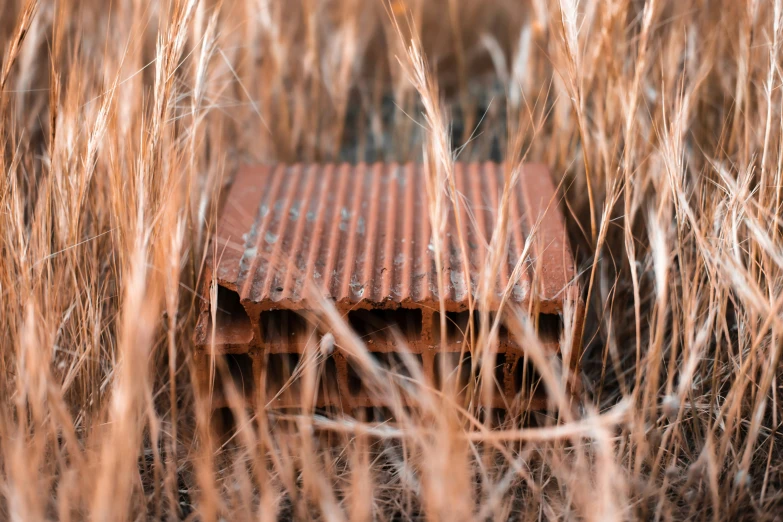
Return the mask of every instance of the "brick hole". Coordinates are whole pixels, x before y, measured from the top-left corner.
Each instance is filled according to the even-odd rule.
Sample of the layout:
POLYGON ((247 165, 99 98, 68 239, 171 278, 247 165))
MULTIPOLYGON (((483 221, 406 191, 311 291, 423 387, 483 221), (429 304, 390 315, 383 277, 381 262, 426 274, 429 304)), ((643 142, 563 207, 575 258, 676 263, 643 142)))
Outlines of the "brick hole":
POLYGON ((472 359, 469 353, 462 354, 462 357, 460 361, 460 353, 448 352, 435 354, 434 363, 435 384, 437 389, 443 389, 446 382, 457 382, 460 391, 465 389, 468 385, 470 380, 471 366, 472 359))
MULTIPOLYGON (((254 385, 253 372, 253 365, 252 358, 246 353, 240 354, 227 354, 223 356, 230 377, 239 394, 247 398, 252 397, 254 385)), ((218 380, 221 372, 217 372, 218 380)))
MULTIPOLYGON (((468 311, 462 312, 446 312, 446 342, 451 343, 459 342, 463 340, 467 331, 470 315, 468 311)), ((432 329, 433 339, 435 343, 441 343, 441 312, 434 312, 432 319, 432 329)))
MULTIPOLYGON (((411 377, 411 372, 409 367, 401 355, 397 353, 375 352, 370 352, 370 355, 380 367, 396 375, 403 377, 411 377)), ((365 391, 363 382, 361 377, 361 373, 356 367, 355 363, 348 362, 348 388, 351 395, 356 396, 365 391)), ((421 369, 423 359, 421 354, 410 354, 410 356, 421 369)))
POLYGON ((477 412, 477 419, 483 424, 487 424, 492 429, 502 428, 507 423, 508 413, 506 409, 498 408, 479 408, 477 412))
POLYGON ((312 331, 314 327, 306 318, 294 311, 282 309, 280 310, 270 310, 262 312, 260 316, 262 342, 271 343, 278 343, 295 342, 304 338, 312 331))
POLYGON ((360 378, 358 373, 355 369, 353 365, 349 364, 348 367, 348 383, 349 393, 354 396, 358 395, 362 391, 363 387, 362 379, 360 378))
POLYGON ((244 308, 241 303, 240 297, 237 292, 222 286, 218 286, 217 299, 217 314, 218 320, 222 319, 232 323, 240 323, 247 322, 249 325, 249 318, 244 308))
POLYGON ((320 380, 320 385, 322 392, 328 397, 336 397, 338 393, 338 372, 336 364, 333 357, 329 357, 324 364, 320 380))
POLYGON ((353 330, 364 340, 377 340, 381 342, 387 342, 391 340, 392 331, 396 330, 406 339, 413 341, 420 339, 422 331, 422 311, 418 309, 399 308, 394 310, 369 310, 359 309, 348 312, 348 321, 353 330))
MULTIPOLYGON (((471 315, 469 311, 464 311, 460 312, 446 312, 446 343, 453 343, 462 342, 467 334, 468 326, 471 321, 471 315)), ((432 319, 432 331, 434 343, 441 343, 440 312, 434 312, 432 319)), ((480 330, 481 325, 480 314, 476 309, 472 314, 473 332, 475 336, 480 330)), ((506 327, 501 322, 498 332, 498 339, 502 341, 508 339, 508 332, 506 327)), ((488 326, 490 329, 494 323, 495 313, 489 315, 490 324, 488 326)))
POLYGON ((518 394, 524 390, 527 392, 532 392, 530 395, 537 397, 541 396, 545 394, 544 386, 541 381, 541 377, 531 360, 524 357, 520 356, 516 363, 513 374, 513 389, 515 394, 518 394))
POLYGON ((216 321, 217 327, 215 334, 217 344, 241 344, 249 342, 252 337, 252 328, 249 316, 241 303, 240 297, 237 292, 222 286, 218 286, 217 299, 216 321))
POLYGON ((253 423, 251 422, 244 425, 238 425, 238 420, 234 414, 234 410, 231 407, 226 406, 216 408, 212 411, 209 422, 214 435, 218 437, 217 443, 222 446, 223 444, 239 442, 234 436, 241 429, 248 429, 253 423))
MULTIPOLYGON (((268 354, 266 364, 266 385, 265 387, 267 395, 270 399, 278 394, 284 385, 288 382, 299 362, 301 357, 300 354, 292 353, 284 353, 280 354, 268 354)), ((299 380, 297 379, 287 388, 287 392, 294 393, 298 392, 299 386, 299 380)))
POLYGON ((327 406, 316 407, 314 410, 314 414, 329 418, 333 418, 342 415, 342 409, 336 406, 332 405, 325 405, 327 406))
MULTIPOLYGON (((458 369, 459 353, 448 352, 435 354, 434 371, 435 369, 435 384, 438 389, 442 389, 441 364, 444 363, 447 377, 447 381, 455 378, 459 379, 459 390, 466 388, 469 383, 472 357, 469 353, 464 354, 458 369)), ((505 367, 507 360, 505 353, 497 353, 495 357, 494 371, 488 377, 494 379, 494 384, 496 392, 503 392, 505 385, 505 367)), ((476 369, 476 375, 480 375, 481 371, 481 365, 479 364, 476 369)))
POLYGON ((227 436, 236 429, 236 422, 234 414, 230 407, 221 407, 215 409, 212 413, 210 420, 213 429, 218 435, 227 436))
POLYGON ((495 357, 495 367, 494 372, 495 386, 501 390, 504 390, 505 376, 506 353, 497 353, 495 357))
POLYGON ((540 314, 538 317, 538 336, 542 343, 555 343, 559 341, 563 328, 563 322, 561 318, 558 314, 540 314))
POLYGON ((362 422, 367 422, 380 423, 392 421, 395 419, 394 415, 391 409, 387 407, 360 407, 352 409, 352 416, 356 419, 362 422))

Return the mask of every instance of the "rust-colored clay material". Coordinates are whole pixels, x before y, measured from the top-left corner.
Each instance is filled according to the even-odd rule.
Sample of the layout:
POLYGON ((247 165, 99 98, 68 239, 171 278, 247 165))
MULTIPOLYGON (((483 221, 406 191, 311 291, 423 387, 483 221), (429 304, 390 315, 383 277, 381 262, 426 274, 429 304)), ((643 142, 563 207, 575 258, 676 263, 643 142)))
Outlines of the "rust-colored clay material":
MULTIPOLYGON (((540 338, 551 354, 569 357, 565 363, 574 370, 579 358, 577 326, 572 349, 560 351, 563 311, 570 306, 579 318, 581 305, 573 261, 553 184, 545 166, 522 165, 509 194, 505 237, 495 237, 507 173, 502 163, 455 164, 454 180, 458 194, 460 220, 456 220, 452 200, 444 193, 444 225, 440 240, 442 271, 438 274, 424 167, 412 164, 251 166, 240 169, 227 197, 210 253, 203 295, 208 296, 212 279, 218 281, 216 325, 213 329, 210 303, 203 301, 196 333, 196 360, 203 385, 208 386, 213 353, 223 354, 233 378, 251 403, 258 397, 281 406, 297 403, 301 379, 291 379, 308 347, 315 347, 327 329, 312 296, 329 298, 380 363, 405 373, 395 335, 403 336, 405 348, 436 387, 451 379, 466 379, 471 354, 463 354, 470 298, 479 299, 492 313, 514 311, 535 314, 540 338), (491 277, 485 274, 489 250, 503 249, 502 261, 491 277), (446 315, 446 339, 441 339, 439 287, 446 315)), ((381 406, 366 393, 359 373, 338 343, 325 365, 315 405, 349 407, 381 406)), ((521 349, 501 327, 494 371, 498 387, 494 406, 502 406, 529 393, 533 372, 521 349)), ((531 407, 542 407, 546 397, 527 397, 531 407)))

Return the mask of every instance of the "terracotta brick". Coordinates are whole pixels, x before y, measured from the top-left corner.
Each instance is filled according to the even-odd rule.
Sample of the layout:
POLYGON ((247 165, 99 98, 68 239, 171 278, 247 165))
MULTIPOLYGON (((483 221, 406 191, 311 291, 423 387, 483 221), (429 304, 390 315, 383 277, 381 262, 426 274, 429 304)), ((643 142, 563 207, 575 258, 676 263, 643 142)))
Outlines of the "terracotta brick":
MULTIPOLYGON (((436 358, 464 351, 464 330, 471 317, 467 311, 470 294, 475 298, 485 257, 494 234, 506 173, 503 164, 456 164, 455 182, 460 195, 459 226, 450 200, 447 205, 447 226, 442 237, 443 273, 437 274, 423 168, 412 164, 247 166, 239 171, 225 202, 214 239, 218 258, 209 260, 202 294, 207 296, 213 275, 218 284, 217 327, 213 332, 209 302, 203 300, 195 336, 197 352, 202 354, 214 345, 215 351, 239 357, 245 352, 252 361, 253 381, 249 405, 261 398, 276 407, 297 406, 296 386, 271 403, 274 385, 288 377, 307 346, 316 346, 324 330, 308 299, 308 284, 330 299, 364 341, 368 350, 383 358, 400 350, 389 333, 393 330, 403 336, 407 349, 421 361, 422 371, 431 384, 439 381, 436 358), (440 337, 438 281, 440 277, 448 327, 442 343, 440 337), (466 242, 467 257, 460 252, 460 233, 466 242), (286 356, 290 363, 284 367, 275 362, 286 356), (463 256, 467 259, 467 279, 463 256)), ((576 284, 573 258, 549 174, 543 165, 524 165, 509 195, 509 220, 505 237, 501 239, 507 250, 486 298, 493 318, 505 293, 507 306, 540 314, 542 343, 553 354, 559 353, 558 330, 562 313, 568 304, 581 311, 580 293, 576 284), (538 227, 527 261, 516 280, 511 280, 527 239, 537 223, 538 227)), ((369 397, 365 390, 352 390, 350 363, 338 347, 327 372, 335 374, 328 393, 321 387, 315 406, 357 408, 383 406, 369 397)), ((523 351, 501 328, 495 375, 500 384, 492 405, 501 407, 518 396, 523 351)), ((209 377, 209 357, 196 355, 200 383, 209 377)), ((575 370, 580 351, 574 344, 569 365, 575 370)), ((530 408, 544 407, 546 398, 536 394, 530 408)))

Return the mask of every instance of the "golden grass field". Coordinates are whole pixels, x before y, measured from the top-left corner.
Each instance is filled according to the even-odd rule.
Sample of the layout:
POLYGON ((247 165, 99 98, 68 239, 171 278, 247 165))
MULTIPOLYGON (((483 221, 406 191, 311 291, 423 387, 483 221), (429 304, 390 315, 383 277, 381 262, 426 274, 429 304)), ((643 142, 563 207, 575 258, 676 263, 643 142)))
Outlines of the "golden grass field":
MULTIPOLYGON (((183 1, 5 0, 0 15, 0 344, 0 520, 393 520, 780 520, 783 515, 782 353, 783 345, 783 76, 781 72, 782 0, 401 0, 183 1), (566 406, 563 370, 541 351, 529 327, 514 332, 528 348, 553 400, 549 412, 510 411, 501 423, 489 423, 476 408, 437 394, 425 383, 405 388, 366 361, 376 389, 406 404, 390 423, 373 423, 335 412, 248 410, 233 408, 238 429, 228 441, 211 433, 208 402, 193 391, 192 339, 202 275, 224 190, 240 163, 256 161, 425 161, 431 187, 446 187, 455 160, 506 159, 512 166, 526 160, 550 165, 577 260, 586 309, 579 396, 566 406)), ((325 301, 337 342, 367 351, 325 301)), ((450 204, 446 189, 432 193, 431 208, 450 204)), ((493 336, 483 333, 471 350, 491 350, 493 336)), ((313 385, 321 368, 314 362, 301 377, 313 385)), ((562 344, 568 345, 574 328, 566 327, 562 344)))

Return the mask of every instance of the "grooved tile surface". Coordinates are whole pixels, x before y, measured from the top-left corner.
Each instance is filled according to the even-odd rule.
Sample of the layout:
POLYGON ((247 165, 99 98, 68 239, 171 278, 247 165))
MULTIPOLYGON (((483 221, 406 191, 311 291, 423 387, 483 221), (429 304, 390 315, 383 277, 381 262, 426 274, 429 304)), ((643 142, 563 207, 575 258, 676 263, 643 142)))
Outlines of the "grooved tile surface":
POLYGON ((355 308, 406 307, 437 304, 442 290, 447 311, 467 309, 469 291, 477 295, 491 242, 502 244, 503 258, 495 269, 486 269, 486 294, 496 302, 508 285, 512 302, 524 305, 533 296, 543 314, 562 312, 565 289, 574 277, 574 267, 554 189, 546 167, 526 164, 518 169, 518 176, 509 193, 506 232, 500 233, 498 222, 506 174, 503 164, 457 164, 454 175, 460 210, 456 214, 446 184, 437 188, 443 192, 442 225, 434 228, 440 238, 442 266, 439 285, 426 175, 422 165, 407 164, 246 166, 237 173, 218 223, 216 276, 219 284, 238 292, 242 302, 257 304, 267 308, 305 309, 306 284, 311 283, 340 306, 355 308), (513 277, 533 225, 541 220, 524 263, 513 277), (537 267, 538 278, 531 277, 537 267))

